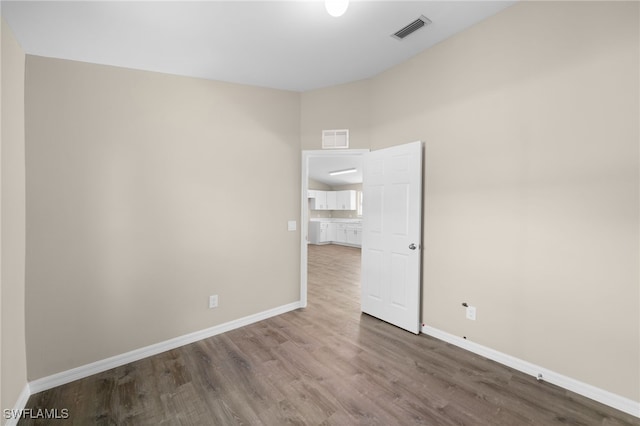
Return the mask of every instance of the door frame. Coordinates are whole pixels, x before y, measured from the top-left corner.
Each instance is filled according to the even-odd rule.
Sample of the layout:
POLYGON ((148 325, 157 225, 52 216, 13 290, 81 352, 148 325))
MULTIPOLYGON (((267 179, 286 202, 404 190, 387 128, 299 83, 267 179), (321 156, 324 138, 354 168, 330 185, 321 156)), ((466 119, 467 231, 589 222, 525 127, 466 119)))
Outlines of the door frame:
POLYGON ((307 291, 308 269, 307 265, 308 259, 308 224, 309 220, 308 201, 309 161, 312 158, 336 157, 347 156, 361 156, 369 152, 369 149, 341 149, 337 150, 306 150, 302 151, 301 184, 301 231, 300 280, 300 307, 307 307, 307 291))

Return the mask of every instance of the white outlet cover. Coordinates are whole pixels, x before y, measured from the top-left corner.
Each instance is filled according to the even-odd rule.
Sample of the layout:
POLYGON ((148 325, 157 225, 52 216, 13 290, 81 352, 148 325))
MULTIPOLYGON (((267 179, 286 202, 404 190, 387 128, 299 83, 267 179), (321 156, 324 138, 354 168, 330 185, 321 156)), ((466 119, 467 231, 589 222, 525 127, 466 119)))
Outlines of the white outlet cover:
POLYGON ((288 222, 288 231, 296 231, 297 227, 297 222, 295 220, 291 220, 289 221, 288 222))
POLYGON ((470 306, 469 305, 466 309, 466 318, 470 320, 476 320, 476 307, 470 306))
POLYGON ((209 308, 216 308, 218 305, 218 295, 211 295, 209 298, 209 308))

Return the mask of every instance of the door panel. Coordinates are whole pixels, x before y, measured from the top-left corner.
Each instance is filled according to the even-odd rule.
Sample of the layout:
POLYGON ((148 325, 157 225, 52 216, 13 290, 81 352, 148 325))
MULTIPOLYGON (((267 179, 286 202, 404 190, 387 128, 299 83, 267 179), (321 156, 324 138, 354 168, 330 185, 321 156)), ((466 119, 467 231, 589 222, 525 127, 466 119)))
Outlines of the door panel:
POLYGON ((368 253, 369 259, 370 257, 372 263, 370 272, 369 284, 367 287, 367 298, 374 299, 376 303, 382 301, 382 281, 381 283, 382 276, 382 272, 381 268, 382 264, 382 259, 383 253, 379 250, 370 249, 368 253))
POLYGON ((409 208, 408 204, 409 200, 409 186, 405 184, 393 184, 390 193, 391 213, 392 217, 391 220, 392 231, 393 235, 407 236, 409 232, 408 213, 409 208))
MULTIPOLYGON (((405 282, 407 278, 408 261, 407 256, 398 254, 392 254, 391 267, 391 282, 405 282)), ((391 286, 391 304, 394 308, 407 309, 407 295, 405 286, 391 286)))
POLYGON ((364 203, 362 245, 362 291, 361 300, 362 312, 369 314, 414 333, 418 333, 420 329, 421 267, 422 171, 422 142, 413 143, 371 152, 365 155, 364 169, 363 196, 364 203))

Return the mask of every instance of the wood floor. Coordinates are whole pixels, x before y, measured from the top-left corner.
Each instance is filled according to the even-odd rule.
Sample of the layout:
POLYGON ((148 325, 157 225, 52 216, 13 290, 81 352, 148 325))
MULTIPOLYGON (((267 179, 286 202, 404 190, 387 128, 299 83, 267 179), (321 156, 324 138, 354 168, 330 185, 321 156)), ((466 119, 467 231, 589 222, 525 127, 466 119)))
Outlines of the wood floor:
POLYGON ((359 249, 331 245, 309 247, 309 307, 207 339, 34 395, 29 400, 27 408, 69 409, 69 419, 49 421, 23 419, 19 425, 57 424, 94 425, 341 425, 363 424, 384 425, 640 425, 640 420, 544 382, 535 379, 425 335, 416 336, 359 312, 359 249))

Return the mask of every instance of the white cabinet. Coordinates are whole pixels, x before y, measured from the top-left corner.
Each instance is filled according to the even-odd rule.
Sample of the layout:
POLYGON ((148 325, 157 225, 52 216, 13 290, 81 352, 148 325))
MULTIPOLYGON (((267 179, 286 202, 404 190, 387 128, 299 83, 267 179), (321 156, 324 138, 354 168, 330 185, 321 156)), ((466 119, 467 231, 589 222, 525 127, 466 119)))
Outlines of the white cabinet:
POLYGON ((343 223, 337 223, 336 226, 336 237, 335 241, 339 243, 347 243, 347 224, 343 223))
POLYGON ((336 241, 337 235, 337 224, 329 221, 327 231, 327 241, 336 241))
POLYGON ((320 225, 320 235, 319 242, 323 243, 329 241, 328 236, 328 226, 329 224, 325 222, 321 222, 320 225))
POLYGON ((327 191, 325 192, 326 196, 326 201, 327 209, 330 210, 337 210, 337 192, 335 191, 327 191))
POLYGON ((323 220, 319 221, 311 221, 309 224, 309 243, 314 244, 318 244, 333 243, 360 247, 362 239, 362 227, 361 223, 343 222, 333 222, 329 220, 323 220))
POLYGON ((311 209, 314 210, 327 210, 327 191, 315 190, 314 193, 314 198, 311 198, 312 203, 311 204, 311 209))
POLYGON ((356 191, 354 190, 331 191, 315 190, 308 190, 308 197, 311 201, 311 210, 356 210, 356 191))
POLYGON ((331 240, 329 237, 329 228, 330 223, 326 222, 310 222, 309 229, 309 242, 312 244, 318 244, 330 242, 331 240))
POLYGON ((354 245, 361 246, 362 238, 362 229, 361 225, 348 225, 346 228, 346 243, 354 245))
POLYGON ((336 192, 336 210, 356 210, 356 190, 343 190, 336 192))
POLYGON ((308 235, 308 239, 309 243, 314 244, 318 244, 320 241, 320 222, 309 222, 308 235))

